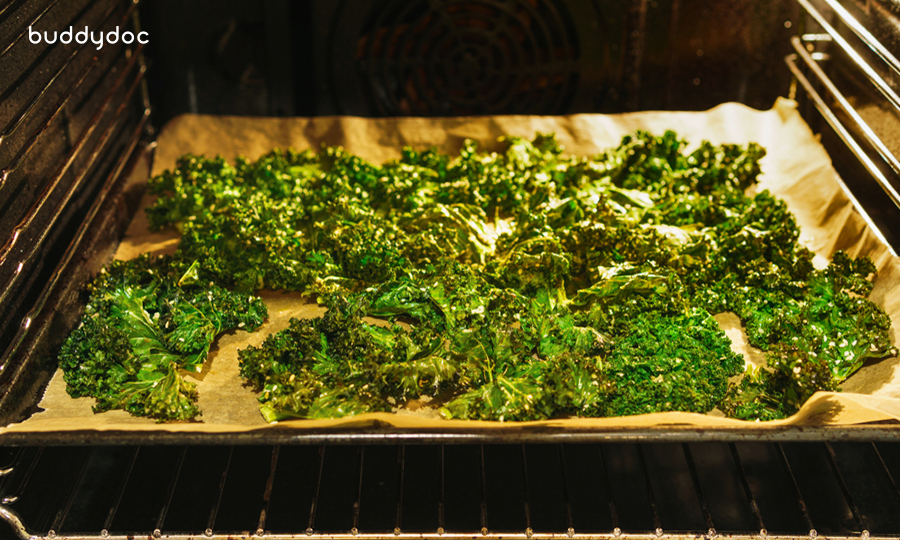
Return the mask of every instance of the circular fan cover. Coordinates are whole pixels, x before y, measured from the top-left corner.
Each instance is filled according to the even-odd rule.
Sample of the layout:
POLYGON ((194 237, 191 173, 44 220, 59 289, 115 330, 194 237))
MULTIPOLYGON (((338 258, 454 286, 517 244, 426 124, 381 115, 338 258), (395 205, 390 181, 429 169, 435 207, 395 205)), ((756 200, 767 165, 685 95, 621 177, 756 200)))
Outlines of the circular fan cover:
MULTIPOLYGON (((357 88, 371 113, 382 115, 451 115, 513 113, 548 114, 564 112, 577 87, 579 48, 578 38, 565 4, 555 0, 393 0, 379 3, 361 23, 353 63, 357 88)), ((332 80, 346 79, 349 73, 344 73, 332 80)), ((341 69, 335 63, 331 69, 341 69)))

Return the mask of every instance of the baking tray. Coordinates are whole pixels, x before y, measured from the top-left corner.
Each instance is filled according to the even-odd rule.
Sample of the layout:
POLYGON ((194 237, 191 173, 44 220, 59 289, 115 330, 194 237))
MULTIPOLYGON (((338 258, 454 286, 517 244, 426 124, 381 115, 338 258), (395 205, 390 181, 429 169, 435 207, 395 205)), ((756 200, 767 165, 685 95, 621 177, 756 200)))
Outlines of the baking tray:
MULTIPOLYGON (((293 316, 311 307, 277 293, 265 293, 270 306, 270 323, 256 334, 234 333, 220 337, 199 386, 203 422, 158 424, 148 419, 134 418, 121 411, 91 414, 92 399, 69 399, 57 371, 33 414, 26 420, 0 428, 0 444, 268 443, 373 442, 538 442, 618 440, 694 441, 703 440, 886 440, 900 438, 900 360, 892 358, 869 364, 845 383, 843 393, 817 393, 795 417, 780 422, 754 423, 689 413, 663 413, 622 418, 566 419, 524 423, 504 422, 448 421, 418 415, 378 413, 336 420, 289 421, 267 426, 257 414, 254 393, 239 383, 235 350, 261 340, 293 316)), ((695 145, 705 138, 716 144, 758 142, 767 148, 759 189, 769 189, 788 203, 801 225, 803 243, 825 258, 838 249, 872 257, 879 271, 871 298, 893 316, 892 338, 895 343, 900 316, 900 261, 853 207, 825 152, 790 100, 780 99, 769 111, 757 111, 738 104, 725 104, 705 112, 652 112, 611 115, 458 117, 438 119, 405 118, 375 119, 340 117, 279 119, 184 115, 173 120, 160 132, 152 170, 153 175, 173 166, 177 157, 185 153, 255 158, 275 147, 318 148, 320 144, 338 145, 375 163, 398 157, 401 146, 430 147, 454 153, 467 136, 483 142, 489 149, 500 134, 531 137, 537 132, 555 132, 569 154, 588 155, 617 144, 621 136, 642 128, 657 134, 670 128, 695 145)), ((178 238, 170 233, 149 233, 139 210, 115 256, 126 259, 146 251, 163 252, 173 250, 178 238)))

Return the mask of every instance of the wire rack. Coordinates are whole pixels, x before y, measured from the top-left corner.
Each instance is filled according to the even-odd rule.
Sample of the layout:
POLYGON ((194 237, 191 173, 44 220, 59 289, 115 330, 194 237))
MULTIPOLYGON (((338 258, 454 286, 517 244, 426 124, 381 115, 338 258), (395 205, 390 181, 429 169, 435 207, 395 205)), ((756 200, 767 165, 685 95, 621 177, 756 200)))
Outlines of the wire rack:
POLYGON ((895 480, 900 472, 900 445, 887 443, 691 443, 524 445, 435 445, 34 447, 7 449, 0 487, 0 514, 21 539, 38 538, 212 538, 235 537, 296 538, 661 538, 886 538, 900 535, 900 492, 895 480))

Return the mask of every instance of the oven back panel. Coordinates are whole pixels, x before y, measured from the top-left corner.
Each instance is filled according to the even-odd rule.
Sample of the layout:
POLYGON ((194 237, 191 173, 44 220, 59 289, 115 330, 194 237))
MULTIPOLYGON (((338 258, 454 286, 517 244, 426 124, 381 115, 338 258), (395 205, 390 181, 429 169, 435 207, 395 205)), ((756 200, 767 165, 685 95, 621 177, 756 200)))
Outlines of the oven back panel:
POLYGON ((765 109, 788 90, 790 75, 782 60, 790 51, 789 38, 796 33, 801 8, 792 0, 759 3, 749 0, 712 1, 658 0, 472 0, 447 2, 346 0, 314 2, 217 0, 192 1, 152 0, 140 7, 144 25, 154 38, 148 46, 153 68, 149 74, 156 126, 183 112, 218 114, 272 115, 444 116, 466 114, 560 114, 665 109, 703 110, 729 100, 765 109), (709 21, 741 21, 737 24, 713 24, 709 21))

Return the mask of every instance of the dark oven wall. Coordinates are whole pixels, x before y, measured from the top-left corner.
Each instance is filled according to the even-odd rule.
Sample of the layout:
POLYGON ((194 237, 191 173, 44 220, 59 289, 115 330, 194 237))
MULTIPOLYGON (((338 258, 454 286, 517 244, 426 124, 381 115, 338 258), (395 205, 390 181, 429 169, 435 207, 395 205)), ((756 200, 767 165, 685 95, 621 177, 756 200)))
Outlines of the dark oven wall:
POLYGON ((793 1, 705 0, 475 0, 435 2, 429 0, 249 1, 238 0, 147 0, 140 7, 143 24, 153 38, 148 46, 150 93, 157 127, 181 113, 287 116, 346 114, 365 116, 441 116, 475 114, 555 114, 663 109, 704 110, 727 100, 765 109, 788 91, 790 76, 784 62, 800 9, 793 1))
POLYGON ((118 228, 130 218, 124 204, 116 207, 110 193, 121 188, 116 182, 138 143, 151 137, 141 44, 135 41, 137 6, 132 2, 120 0, 15 0, 0 3, 0 424, 26 411, 56 367, 55 352, 62 336, 76 323, 83 303, 78 296, 85 276, 100 269, 92 263, 104 258, 118 237, 118 228), (76 35, 86 27, 104 36, 118 28, 120 37, 128 31, 132 42, 97 45, 84 35, 76 35), (89 261, 85 253, 101 254, 89 261), (65 268, 77 269, 66 275, 65 268))

